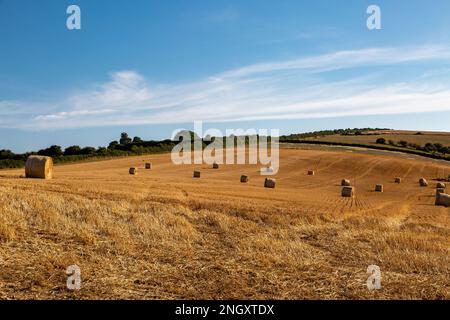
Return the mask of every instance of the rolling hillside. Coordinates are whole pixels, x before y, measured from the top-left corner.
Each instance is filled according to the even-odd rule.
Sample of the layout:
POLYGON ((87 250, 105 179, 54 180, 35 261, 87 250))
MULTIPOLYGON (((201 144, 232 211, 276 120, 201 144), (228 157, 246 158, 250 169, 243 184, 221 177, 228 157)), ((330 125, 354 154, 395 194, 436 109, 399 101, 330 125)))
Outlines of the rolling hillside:
POLYGON ((434 206, 434 196, 437 179, 448 177, 450 170, 448 163, 398 154, 392 155, 334 150, 294 150, 282 149, 276 189, 264 189, 258 166, 222 165, 217 171, 207 166, 174 166, 168 154, 57 166, 54 179, 49 181, 24 179, 22 170, 0 171, 0 298, 27 299, 31 298, 64 299, 70 298, 183 299, 367 299, 450 299, 450 213, 448 208, 434 206), (73 264, 79 265, 82 273, 82 288, 79 292, 66 289, 66 267, 73 264), (382 274, 382 290, 369 291, 366 286, 366 268, 373 263, 381 267, 382 274), (356 188, 356 198, 341 198, 341 178, 350 179, 356 188), (426 177, 431 185, 425 189, 418 186, 419 177, 426 177), (128 175, 129 166, 139 166, 138 176, 128 175), (385 193, 374 193, 376 183, 384 184, 385 193), (201 179, 192 179, 193 168, 201 169, 201 179), (240 174, 246 174, 251 178, 247 184, 240 184, 240 174), (153 170, 143 170, 144 160, 153 162, 153 170), (396 176, 404 178, 401 184, 393 183, 396 176), (316 176, 307 176, 308 169, 316 170, 316 176))

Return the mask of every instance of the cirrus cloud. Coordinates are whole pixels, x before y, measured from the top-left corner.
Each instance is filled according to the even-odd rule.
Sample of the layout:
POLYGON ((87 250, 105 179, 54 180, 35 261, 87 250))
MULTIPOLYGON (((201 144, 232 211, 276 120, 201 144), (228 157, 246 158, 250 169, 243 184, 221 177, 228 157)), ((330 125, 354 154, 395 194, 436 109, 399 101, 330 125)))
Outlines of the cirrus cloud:
POLYGON ((433 78, 433 70, 450 60, 450 49, 442 46, 401 48, 372 48, 342 51, 282 61, 259 63, 227 71, 184 84, 149 84, 143 75, 136 71, 128 70, 110 73, 110 81, 50 103, 46 102, 28 103, 21 101, 0 101, 0 127, 40 130, 60 128, 73 128, 93 126, 151 124, 158 123, 183 123, 201 120, 210 122, 281 119, 336 117, 362 115, 396 114, 450 110, 450 83, 433 78), (419 73, 417 77, 401 76, 397 69, 406 67, 419 73))

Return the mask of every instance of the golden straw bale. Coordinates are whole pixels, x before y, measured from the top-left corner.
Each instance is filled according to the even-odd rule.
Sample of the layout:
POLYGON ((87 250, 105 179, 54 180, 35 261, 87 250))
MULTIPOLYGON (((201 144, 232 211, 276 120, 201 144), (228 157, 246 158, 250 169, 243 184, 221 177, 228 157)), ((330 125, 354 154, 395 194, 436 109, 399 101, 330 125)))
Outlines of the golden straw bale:
POLYGON ((248 176, 246 175, 241 175, 240 182, 243 183, 247 183, 249 180, 248 176))
POLYGON ((344 186, 341 193, 342 197, 354 197, 355 195, 355 188, 351 186, 344 186))
POLYGON ((264 187, 267 188, 275 188, 276 180, 271 178, 266 178, 264 183, 264 187))
POLYGON ((446 186, 444 183, 439 182, 438 184, 437 182, 436 188, 444 188, 445 190, 446 186))
POLYGON ((53 178, 53 160, 51 157, 32 155, 28 157, 25 166, 25 174, 27 178, 51 179, 53 178))
POLYGON ((421 187, 425 187, 428 186, 428 183, 426 179, 424 178, 420 178, 419 181, 419 183, 421 187))
POLYGON ((437 194, 435 202, 435 205, 440 206, 450 207, 450 195, 443 193, 439 193, 441 194, 437 194))

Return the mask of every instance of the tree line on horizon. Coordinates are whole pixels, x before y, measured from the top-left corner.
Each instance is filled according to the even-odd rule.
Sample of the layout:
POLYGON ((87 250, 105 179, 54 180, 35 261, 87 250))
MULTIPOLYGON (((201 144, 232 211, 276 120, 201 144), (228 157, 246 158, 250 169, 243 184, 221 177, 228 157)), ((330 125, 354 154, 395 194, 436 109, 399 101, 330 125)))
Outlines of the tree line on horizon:
POLYGON ((342 129, 322 130, 295 134, 285 135, 280 136, 280 141, 297 140, 302 139, 322 136, 337 135, 357 135, 355 136, 362 135, 378 135, 375 133, 368 134, 367 131, 373 131, 392 130, 388 128, 373 128, 367 127, 369 128, 350 128, 342 129))
POLYGON ((430 153, 439 153, 445 155, 450 154, 450 146, 444 146, 443 144, 439 143, 433 143, 429 142, 424 144, 423 146, 419 144, 415 143, 413 143, 403 140, 396 142, 392 140, 391 139, 387 140, 384 138, 378 138, 376 141, 377 144, 388 145, 411 149, 422 151, 430 153))
MULTIPOLYGON (((35 155, 49 156, 53 158, 55 163, 75 162, 90 159, 109 157, 116 157, 168 152, 181 140, 179 137, 182 132, 175 136, 174 140, 168 139, 157 141, 152 140, 146 141, 137 136, 131 138, 126 132, 122 132, 119 140, 115 140, 110 142, 107 147, 101 147, 96 148, 88 146, 82 147, 77 145, 69 146, 64 149, 58 145, 54 145, 36 152, 29 152, 17 154, 9 150, 0 150, 0 169, 7 168, 18 168, 23 167, 28 156, 35 155)), ((366 133, 369 131, 374 131, 391 130, 387 128, 348 128, 346 129, 323 130, 296 134, 284 135, 279 137, 280 142, 289 142, 300 141, 307 138, 340 134, 344 136, 349 135, 380 135, 376 133, 366 133)), ((402 148, 415 150, 426 153, 434 154, 438 153, 444 155, 450 154, 450 146, 445 146, 439 143, 427 143, 423 146, 405 141, 396 142, 382 138, 378 138, 375 142, 380 145, 389 145, 402 148)), ((204 148, 218 137, 209 137, 202 138, 192 131, 188 131, 192 143, 196 140, 201 139, 204 148)), ((245 144, 249 143, 251 137, 245 137, 245 144)), ((227 137, 221 137, 225 146, 227 137)), ((238 137, 234 137, 235 144, 238 137)), ((272 139, 268 137, 268 144, 272 139)), ((257 134, 257 142, 260 138, 257 134)))
POLYGON ((55 163, 74 162, 92 158, 111 157, 115 157, 164 152, 172 150, 176 142, 169 139, 160 141, 145 141, 139 137, 130 138, 126 132, 122 132, 119 140, 111 141, 107 147, 101 147, 96 148, 88 146, 82 147, 75 145, 64 148, 58 145, 54 145, 36 152, 29 152, 17 154, 9 150, 0 150, 0 168, 14 168, 23 167, 28 156, 33 155, 49 156, 53 158, 55 163))

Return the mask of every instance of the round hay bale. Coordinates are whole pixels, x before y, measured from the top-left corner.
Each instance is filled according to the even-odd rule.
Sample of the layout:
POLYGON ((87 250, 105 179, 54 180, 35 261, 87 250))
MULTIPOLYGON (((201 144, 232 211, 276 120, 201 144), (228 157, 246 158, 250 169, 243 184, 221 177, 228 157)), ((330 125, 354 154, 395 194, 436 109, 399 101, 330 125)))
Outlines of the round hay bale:
POLYGON ((355 188, 351 186, 344 186, 342 189, 341 193, 342 197, 354 197, 355 193, 355 188))
POLYGON ((396 177, 395 179, 395 183, 396 183, 400 184, 402 180, 400 177, 396 177))
POLYGON ((382 184, 376 184, 375 188, 375 192, 383 192, 384 190, 384 188, 382 184))
POLYGON ((276 180, 271 178, 266 178, 264 183, 264 187, 267 188, 275 188, 276 180))
POLYGON ((152 163, 146 163, 145 165, 145 169, 150 170, 148 169, 152 169, 152 163))
POLYGON ((213 164, 213 169, 219 169, 219 163, 218 165, 215 161, 213 164))
POLYGON ((132 175, 137 175, 137 173, 138 169, 135 167, 130 167, 129 170, 129 174, 132 175))
POLYGON ((351 186, 351 184, 350 180, 346 179, 342 179, 341 182, 341 186, 351 186))
POLYGON ((419 183, 421 187, 427 187, 428 185, 428 183, 426 179, 424 178, 420 178, 419 181, 419 183))
POLYGON ((445 189, 446 187, 447 186, 443 183, 439 182, 438 184, 437 182, 436 188, 441 188, 445 189))
POLYGON ((441 206, 450 207, 450 195, 443 193, 441 193, 436 196, 435 205, 437 206, 441 206))
POLYGON ((313 170, 309 170, 308 173, 308 175, 313 176, 315 175, 315 171, 313 170))
POLYGON ((248 176, 246 175, 241 175, 240 180, 241 183, 247 183, 249 180, 248 176))
POLYGON ((53 159, 50 157, 33 155, 28 157, 25 166, 25 174, 27 178, 49 179, 53 179, 53 159))
POLYGON ((436 191, 436 196, 438 196, 440 194, 445 193, 445 188, 437 188, 436 191))
POLYGON ((193 172, 193 177, 196 178, 200 178, 200 171, 196 170, 193 172))

